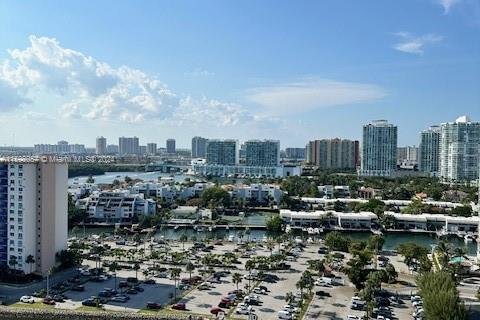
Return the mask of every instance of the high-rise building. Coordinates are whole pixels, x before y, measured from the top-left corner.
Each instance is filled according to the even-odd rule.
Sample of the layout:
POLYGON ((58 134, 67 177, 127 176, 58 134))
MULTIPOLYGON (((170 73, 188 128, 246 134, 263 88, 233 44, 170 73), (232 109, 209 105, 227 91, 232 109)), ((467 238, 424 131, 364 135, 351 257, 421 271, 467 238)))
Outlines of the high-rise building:
POLYGON ((354 169, 357 167, 358 155, 358 141, 354 141, 345 139, 340 139, 337 138, 333 139, 326 139, 310 141, 307 146, 307 162, 316 166, 322 169, 354 169))
POLYGON ((222 165, 234 165, 238 164, 238 140, 211 140, 209 139, 206 146, 206 160, 207 164, 222 165))
POLYGON ((0 163, 0 265, 7 266, 27 273, 31 271, 45 275, 56 263, 56 253, 67 248, 67 231, 68 227, 67 216, 67 201, 68 171, 67 164, 34 162, 28 163, 12 163, 0 163), (26 262, 29 256, 33 257, 34 263, 26 262))
POLYGON ((96 142, 96 154, 99 155, 103 155, 107 153, 107 139, 102 136, 101 137, 97 137, 96 142))
POLYGON ((120 137, 119 140, 119 154, 122 155, 134 155, 139 154, 140 151, 139 146, 139 141, 138 137, 120 137))
POLYGON ((57 143, 57 153, 69 153, 70 151, 69 143, 66 141, 62 140, 57 143))
POLYGON ((397 127, 389 123, 385 120, 376 120, 369 124, 363 126, 362 164, 359 174, 365 176, 380 176, 389 177, 394 175, 396 171, 397 153, 397 127))
POLYGON ((419 149, 419 170, 433 176, 437 176, 439 173, 440 151, 440 126, 431 126, 430 128, 421 132, 421 139, 419 149))
POLYGON ((147 143, 147 154, 151 155, 155 155, 157 152, 157 144, 155 143, 147 143))
POLYGON ((174 154, 176 151, 176 143, 175 139, 167 139, 166 141, 166 145, 167 153, 172 154, 174 154))
POLYGON ((277 140, 250 140, 245 142, 246 152, 246 165, 249 166, 270 167, 274 167, 279 166, 280 162, 280 142, 277 140))
POLYGON ((458 117, 455 122, 445 123, 441 124, 440 135, 440 176, 443 180, 455 182, 475 180, 479 178, 479 169, 480 129, 480 122, 472 122, 467 116, 458 117))
POLYGON ((419 148, 415 146, 406 146, 404 147, 398 147, 397 150, 397 164, 408 163, 413 164, 417 164, 418 162, 418 158, 419 148))
POLYGON ((285 151, 285 156, 287 159, 304 160, 305 160, 306 154, 306 148, 286 148, 285 151))
POLYGON ((107 145, 107 153, 110 154, 118 154, 119 152, 119 146, 117 145, 107 145))
POLYGON ((194 158, 205 158, 206 156, 206 146, 208 139, 202 137, 196 136, 192 138, 191 157, 194 158))

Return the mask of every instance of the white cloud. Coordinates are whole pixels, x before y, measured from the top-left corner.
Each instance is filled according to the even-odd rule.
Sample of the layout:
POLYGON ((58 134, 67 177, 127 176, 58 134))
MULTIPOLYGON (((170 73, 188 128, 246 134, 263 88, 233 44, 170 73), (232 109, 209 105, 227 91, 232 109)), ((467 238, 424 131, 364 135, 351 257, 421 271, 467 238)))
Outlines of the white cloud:
POLYGON ((370 84, 334 81, 323 79, 311 79, 302 81, 252 89, 248 94, 247 98, 252 101, 268 109, 269 113, 278 114, 285 114, 306 111, 313 109, 352 104, 370 102, 380 99, 386 95, 385 90, 376 85, 370 84))
POLYGON ((460 3, 463 0, 437 0, 439 4, 443 7, 444 11, 444 14, 448 14, 453 6, 454 6, 460 3))
POLYGON ((415 36, 407 32, 398 32, 393 34, 400 38, 400 42, 397 43, 392 47, 396 50, 406 53, 421 55, 424 53, 425 46, 437 43, 443 40, 443 37, 433 34, 427 34, 420 36, 415 36))
MULTIPOLYGON (((195 100, 191 98, 182 99, 155 77, 142 71, 125 66, 115 68, 80 52, 62 47, 55 38, 29 36, 30 46, 23 50, 17 49, 9 50, 10 58, 0 63, 0 110, 13 109, 28 101, 25 96, 31 92, 37 90, 61 97, 66 101, 59 110, 61 116, 67 118, 80 118, 123 121, 133 123, 149 120, 179 120, 192 118, 218 126, 236 124, 252 116, 241 106, 208 99, 195 100)), ((210 75, 207 70, 197 69, 198 75, 210 75)))

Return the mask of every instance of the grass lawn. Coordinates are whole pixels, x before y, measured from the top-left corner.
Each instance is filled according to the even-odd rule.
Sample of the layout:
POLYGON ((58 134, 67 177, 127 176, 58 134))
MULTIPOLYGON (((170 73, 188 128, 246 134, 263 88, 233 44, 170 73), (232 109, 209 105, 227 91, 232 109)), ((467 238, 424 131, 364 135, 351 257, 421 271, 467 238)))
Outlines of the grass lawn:
POLYGON ((83 305, 79 307, 74 310, 80 311, 95 312, 104 311, 108 312, 108 310, 105 310, 100 307, 100 308, 88 306, 83 306, 83 305))
POLYGON ((35 309, 54 309, 54 306, 45 304, 42 302, 36 302, 32 304, 26 303, 18 302, 8 306, 16 308, 35 309))

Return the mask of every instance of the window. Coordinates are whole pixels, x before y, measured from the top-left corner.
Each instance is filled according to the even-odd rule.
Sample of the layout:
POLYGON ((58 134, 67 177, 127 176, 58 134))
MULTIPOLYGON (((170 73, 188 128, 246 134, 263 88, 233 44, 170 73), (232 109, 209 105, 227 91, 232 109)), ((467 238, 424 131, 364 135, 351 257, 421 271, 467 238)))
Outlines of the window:
POLYGON ((10 251, 14 251, 16 250, 12 247, 10 247, 9 249, 10 251))
POLYGON ((22 247, 23 245, 23 241, 20 241, 19 239, 18 243, 18 247, 22 247))
POLYGON ((23 239, 23 234, 21 233, 18 234, 18 239, 23 239))
POLYGON ((14 217, 10 217, 9 220, 10 221, 14 222, 12 221, 14 221, 14 217))
POLYGON ((23 223, 23 218, 18 218, 18 223, 21 224, 23 223))
MULTIPOLYGON (((23 231, 23 226, 18 226, 18 230, 20 231, 23 231)), ((21 235, 20 233, 19 236, 21 235)))
POLYGON ((23 188, 21 186, 18 190, 20 191, 18 192, 22 192, 23 190, 23 188))
POLYGON ((18 248, 18 252, 20 253, 24 251, 23 250, 22 248, 18 248))
POLYGON ((10 245, 14 245, 14 240, 11 240, 9 241, 10 245))
POLYGON ((15 228, 15 226, 14 225, 10 225, 10 230, 14 230, 15 228))

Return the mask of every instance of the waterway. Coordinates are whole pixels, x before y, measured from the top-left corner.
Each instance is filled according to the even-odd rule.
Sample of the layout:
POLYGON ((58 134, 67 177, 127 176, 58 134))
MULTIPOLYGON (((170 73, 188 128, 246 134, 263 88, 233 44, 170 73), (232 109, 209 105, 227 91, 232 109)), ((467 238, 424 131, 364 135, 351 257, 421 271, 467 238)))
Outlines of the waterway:
MULTIPOLYGON (((158 181, 159 178, 164 177, 173 177, 176 182, 181 182, 185 180, 185 178, 190 177, 183 174, 176 174, 164 173, 159 171, 145 172, 140 171, 138 172, 106 172, 105 174, 92 176, 95 182, 95 183, 106 184, 112 183, 115 180, 124 181, 125 177, 127 176, 133 179, 140 179, 144 181, 158 181)), ((71 186, 77 184, 85 183, 89 176, 78 176, 80 177, 72 178, 68 179, 68 184, 71 186)))
MULTIPOLYGON (((237 238, 243 235, 244 240, 248 239, 261 241, 268 233, 264 230, 253 229, 249 230, 249 235, 245 233, 244 229, 236 228, 232 226, 229 230, 221 229, 215 229, 209 232, 205 227, 202 232, 198 232, 190 228, 179 228, 177 231, 172 228, 165 228, 157 231, 155 237, 174 240, 178 240, 185 233, 190 240, 200 240, 208 238, 211 239, 226 239, 230 236, 237 238)), ((412 242, 430 248, 438 242, 438 238, 434 235, 421 233, 390 232, 384 234, 385 242, 383 249, 388 250, 395 250, 400 243, 412 242)), ((476 242, 465 243, 462 239, 452 236, 445 239, 454 247, 463 247, 467 249, 468 255, 476 255, 476 242)), ((85 228, 85 235, 108 233, 112 234, 114 231, 113 227, 109 228, 105 227, 97 228, 92 228, 89 227, 85 228)), ((371 233, 369 232, 345 232, 345 236, 349 237, 356 240, 367 240, 371 233)), ((324 238, 325 234, 318 236, 324 238)), ((82 229, 80 235, 84 234, 82 229)), ((309 237, 305 232, 305 237, 309 237)))

